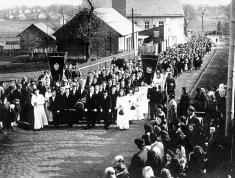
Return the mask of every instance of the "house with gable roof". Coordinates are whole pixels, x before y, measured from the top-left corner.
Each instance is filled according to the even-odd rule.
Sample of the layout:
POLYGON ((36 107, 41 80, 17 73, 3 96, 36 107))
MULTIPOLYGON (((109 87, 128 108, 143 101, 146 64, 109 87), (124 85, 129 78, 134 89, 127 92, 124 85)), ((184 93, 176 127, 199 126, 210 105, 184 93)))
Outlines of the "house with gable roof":
MULTIPOLYGON (((184 42, 184 14, 183 10, 182 5, 179 0, 92 0, 96 7, 112 7, 120 13, 131 21, 132 21, 132 7, 133 11, 134 21, 135 25, 144 30, 149 29, 160 26, 164 26, 164 40, 161 45, 164 49, 169 46, 171 47, 184 42)), ((88 5, 86 0, 83 0, 83 7, 88 5)))
MULTIPOLYGON (((102 25, 102 29, 98 28, 96 33, 100 33, 99 39, 92 39, 91 52, 91 57, 96 58, 103 57, 113 55, 122 52, 133 51, 132 28, 132 23, 113 8, 96 8, 94 13, 97 19, 102 25), (102 34, 99 32, 102 31, 102 34)), ((85 44, 82 39, 76 36, 76 25, 80 24, 80 19, 75 15, 72 19, 55 32, 54 35, 57 40, 57 48, 58 52, 67 52, 71 56, 82 56, 80 57, 86 56, 86 48, 85 44)), ((136 26, 134 26, 134 43, 136 55, 138 48, 138 32, 142 30, 136 26)))
POLYGON ((33 24, 32 24, 20 33, 17 37, 20 37, 20 45, 21 49, 26 50, 27 50, 30 48, 34 48, 34 51, 32 52, 39 52, 52 51, 55 47, 55 41, 56 39, 54 35, 53 37, 54 30, 53 30, 45 24, 41 22, 33 24))

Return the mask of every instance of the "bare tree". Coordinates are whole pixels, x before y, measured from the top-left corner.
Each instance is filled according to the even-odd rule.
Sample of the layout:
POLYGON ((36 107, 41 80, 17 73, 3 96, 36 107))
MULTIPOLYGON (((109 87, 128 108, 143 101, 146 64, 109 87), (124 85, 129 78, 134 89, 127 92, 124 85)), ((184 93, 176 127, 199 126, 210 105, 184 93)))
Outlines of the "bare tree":
POLYGON ((35 50, 36 49, 43 45, 45 42, 45 40, 43 40, 37 36, 40 36, 34 33, 26 32, 20 35, 21 44, 23 48, 27 50, 31 57, 33 57, 33 54, 35 50))
MULTIPOLYGON (((91 0, 87 0, 89 7, 87 8, 82 9, 74 18, 78 20, 74 20, 73 23, 74 29, 73 33, 77 39, 81 39, 84 45, 86 58, 86 61, 89 62, 91 58, 91 46, 97 46, 98 43, 102 43, 104 39, 104 37, 110 37, 112 36, 112 32, 110 28, 101 20, 97 17, 97 13, 93 4, 91 0)), ((69 30, 72 31, 72 29, 69 30)))
POLYGON ((225 6, 223 5, 221 5, 220 8, 223 14, 223 16, 220 20, 221 26, 222 24, 221 32, 225 35, 229 35, 230 33, 230 22, 231 8, 231 4, 225 6))
POLYGON ((194 6, 188 5, 190 4, 186 4, 183 6, 184 14, 184 32, 187 37, 187 31, 188 27, 192 21, 194 18, 195 20, 195 11, 193 7, 194 6))
POLYGON ((207 8, 201 4, 199 8, 199 10, 201 18, 202 27, 202 31, 204 31, 204 17, 206 14, 207 8))

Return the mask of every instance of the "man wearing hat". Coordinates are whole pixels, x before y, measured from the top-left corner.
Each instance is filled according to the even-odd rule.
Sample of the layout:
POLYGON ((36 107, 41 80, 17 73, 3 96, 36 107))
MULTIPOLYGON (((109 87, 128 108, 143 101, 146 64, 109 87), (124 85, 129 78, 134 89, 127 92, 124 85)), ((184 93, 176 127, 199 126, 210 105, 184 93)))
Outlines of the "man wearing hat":
POLYGON ((134 154, 131 161, 131 165, 129 169, 130 173, 130 178, 142 178, 142 170, 146 165, 148 158, 148 151, 145 147, 145 143, 143 139, 137 138, 139 139, 135 139, 135 144, 138 146, 136 147, 140 150, 135 154, 134 154))

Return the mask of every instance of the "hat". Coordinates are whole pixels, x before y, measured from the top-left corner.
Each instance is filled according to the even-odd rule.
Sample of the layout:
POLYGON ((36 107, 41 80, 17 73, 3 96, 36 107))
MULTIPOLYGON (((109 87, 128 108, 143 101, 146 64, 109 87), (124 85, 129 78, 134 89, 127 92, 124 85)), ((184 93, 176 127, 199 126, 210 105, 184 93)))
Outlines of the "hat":
POLYGON ((145 142, 144 139, 140 138, 135 139, 134 141, 137 146, 138 147, 145 146, 145 142))
POLYGON ((147 124, 144 124, 145 133, 146 132, 152 132, 153 130, 153 128, 151 124, 145 123, 147 124))
POLYGON ((195 109, 191 104, 188 108, 188 110, 192 111, 193 113, 195 110, 195 109))
POLYGON ((156 134, 159 134, 161 131, 161 127, 157 126, 154 126, 154 130, 156 134))

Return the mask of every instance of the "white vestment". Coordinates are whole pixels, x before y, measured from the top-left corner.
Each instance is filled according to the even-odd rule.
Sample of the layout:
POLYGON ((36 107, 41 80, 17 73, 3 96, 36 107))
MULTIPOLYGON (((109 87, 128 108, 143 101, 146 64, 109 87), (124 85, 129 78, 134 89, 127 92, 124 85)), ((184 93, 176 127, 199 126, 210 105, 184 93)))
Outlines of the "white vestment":
POLYGON ((36 95, 32 95, 31 102, 32 106, 34 106, 34 129, 39 129, 43 128, 44 125, 48 125, 48 123, 44 107, 45 101, 44 96, 40 94, 36 95))

